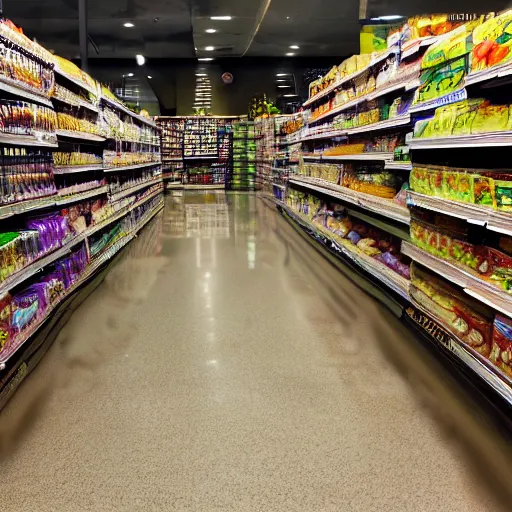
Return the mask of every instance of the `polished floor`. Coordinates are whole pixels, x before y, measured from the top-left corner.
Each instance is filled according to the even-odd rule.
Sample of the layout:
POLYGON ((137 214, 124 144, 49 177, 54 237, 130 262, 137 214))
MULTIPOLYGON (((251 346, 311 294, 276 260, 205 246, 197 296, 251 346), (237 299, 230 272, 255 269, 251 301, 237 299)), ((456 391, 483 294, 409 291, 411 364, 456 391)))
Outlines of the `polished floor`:
POLYGON ((252 194, 196 193, 166 198, 166 208, 129 247, 103 283, 67 323, 49 353, 0 415, 1 462, 0 494, 5 512, 151 511, 324 512, 494 512, 506 508, 501 490, 505 481, 506 450, 495 443, 497 437, 446 382, 439 368, 419 351, 391 314, 333 268, 266 202, 252 194))

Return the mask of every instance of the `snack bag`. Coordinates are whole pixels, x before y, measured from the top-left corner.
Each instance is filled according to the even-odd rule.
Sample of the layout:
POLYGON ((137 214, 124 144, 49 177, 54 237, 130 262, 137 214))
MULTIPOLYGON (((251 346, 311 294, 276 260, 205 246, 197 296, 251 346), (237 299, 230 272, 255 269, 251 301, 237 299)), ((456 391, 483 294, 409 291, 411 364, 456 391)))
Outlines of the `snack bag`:
POLYGON ((4 348, 8 346, 11 341, 12 337, 11 316, 11 295, 7 292, 0 297, 0 354, 4 348))
POLYGON ((428 168, 428 172, 430 195, 438 197, 443 197, 443 180, 444 172, 442 167, 430 166, 428 168))
POLYGON ((495 203, 495 193, 494 180, 488 175, 482 174, 480 175, 478 174, 474 176, 474 204, 482 206, 493 206, 495 203))
POLYGON ((495 17, 489 19, 473 30, 473 45, 471 63, 471 72, 477 72, 509 61, 512 57, 512 11, 508 11, 495 17))
POLYGON ((457 187, 457 200, 463 202, 467 202, 474 203, 474 175, 467 172, 460 172, 459 175, 457 187))
POLYGON ((443 197, 454 201, 458 199, 459 173, 452 168, 446 168, 443 172, 443 176, 442 191, 439 197, 443 197))
POLYGON ((497 314, 493 324, 492 343, 492 347, 489 359, 502 371, 509 377, 512 378, 512 320, 504 315, 497 314))
POLYGON ((415 192, 427 195, 432 195, 430 185, 429 172, 427 167, 419 166, 415 164, 410 174, 410 180, 409 184, 411 189, 415 192))
POLYGON ((509 179, 502 179, 510 177, 508 175, 500 174, 496 174, 494 182, 495 206, 497 210, 504 211, 512 211, 512 174, 509 179))
POLYGON ((512 293, 512 258, 504 253, 496 249, 488 248, 489 258, 489 272, 488 270, 489 279, 503 290, 509 293, 512 293))
POLYGON ((414 262, 411 268, 411 298, 417 303, 435 319, 456 336, 461 341, 486 357, 490 354, 492 341, 492 325, 493 311, 483 304, 470 298, 445 281, 440 279, 430 272, 420 269, 414 262))

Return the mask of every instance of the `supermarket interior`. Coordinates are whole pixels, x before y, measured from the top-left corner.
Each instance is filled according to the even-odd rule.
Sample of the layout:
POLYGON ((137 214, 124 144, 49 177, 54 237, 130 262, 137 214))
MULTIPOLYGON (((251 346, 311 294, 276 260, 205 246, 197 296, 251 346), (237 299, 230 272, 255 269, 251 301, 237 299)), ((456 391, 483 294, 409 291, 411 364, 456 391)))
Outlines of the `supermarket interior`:
POLYGON ((115 0, 0 0, 0 275, 0 490, 6 512, 194 511, 279 512, 496 512, 512 510, 512 166, 512 14, 505 2, 398 0, 251 0, 115 0))

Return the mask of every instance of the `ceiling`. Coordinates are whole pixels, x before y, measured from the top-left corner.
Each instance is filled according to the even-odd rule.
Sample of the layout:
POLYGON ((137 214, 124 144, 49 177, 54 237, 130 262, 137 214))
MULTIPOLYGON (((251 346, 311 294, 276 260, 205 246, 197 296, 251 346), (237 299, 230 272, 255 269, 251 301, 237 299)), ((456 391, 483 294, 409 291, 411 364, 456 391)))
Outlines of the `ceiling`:
MULTIPOLYGON (((90 58, 133 58, 138 53, 150 58, 239 57, 284 57, 289 52, 301 57, 330 56, 343 57, 357 52, 359 47, 359 0, 88 0, 89 32, 93 44, 89 46, 90 58), (210 16, 229 15, 234 18, 229 21, 211 21, 210 16), (132 28, 124 28, 125 21, 136 25, 132 28), (206 29, 216 29, 217 33, 209 34, 206 29), (206 51, 207 46, 214 46, 214 51, 206 51), (291 45, 299 46, 298 50, 289 49, 291 45)), ((34 37, 46 47, 67 58, 77 58, 79 54, 78 35, 78 0, 3 0, 4 15, 22 27, 30 37, 34 37)), ((483 4, 476 0, 367 0, 367 17, 391 14, 410 15, 427 12, 442 12, 449 6, 451 12, 480 12, 483 4)), ((488 0, 484 8, 499 10, 505 8, 508 2, 501 0, 488 0)))

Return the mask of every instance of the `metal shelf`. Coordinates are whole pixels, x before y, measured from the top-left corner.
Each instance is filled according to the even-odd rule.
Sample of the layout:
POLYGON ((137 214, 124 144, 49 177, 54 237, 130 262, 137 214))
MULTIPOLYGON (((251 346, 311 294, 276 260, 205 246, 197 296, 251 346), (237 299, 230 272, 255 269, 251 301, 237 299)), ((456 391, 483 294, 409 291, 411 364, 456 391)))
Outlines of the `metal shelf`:
POLYGON ((419 248, 407 242, 403 242, 401 252, 417 262, 425 266, 458 286, 462 287, 467 294, 475 298, 506 315, 512 318, 512 295, 484 280, 474 273, 468 268, 460 266, 454 263, 438 258, 419 248))
POLYGON ((103 165, 85 165, 81 166, 68 166, 54 167, 53 173, 54 175, 71 174, 84 172, 99 171, 103 170, 103 165))
POLYGON ((469 223, 479 225, 487 228, 487 229, 512 236, 512 213, 493 210, 491 207, 478 206, 470 203, 459 202, 422 194, 411 191, 407 191, 407 201, 410 206, 416 206, 434 211, 450 216, 459 218, 465 220, 469 223))
POLYGON ((105 168, 103 172, 107 173, 121 172, 133 170, 162 165, 162 162, 152 162, 150 163, 137 164, 135 165, 118 167, 110 168, 105 168))
POLYGON ((396 204, 391 200, 385 199, 351 190, 345 187, 340 186, 319 178, 313 178, 294 176, 289 178, 289 184, 295 184, 322 193, 349 203, 354 204, 364 209, 378 214, 400 223, 410 225, 410 213, 408 209, 396 204))
POLYGON ((140 190, 162 182, 162 178, 161 176, 157 178, 150 180, 146 182, 122 191, 114 193, 110 197, 110 202, 114 202, 118 201, 123 198, 131 195, 135 192, 140 190))
MULTIPOLYGON (((0 359, 0 370, 5 369, 6 365, 10 359, 35 333, 46 321, 54 310, 90 278, 99 268, 116 254, 131 241, 134 239, 137 234, 156 214, 160 212, 164 206, 163 202, 149 212, 134 230, 116 242, 97 258, 92 261, 78 280, 69 288, 63 293, 59 297, 47 310, 45 316, 35 323, 28 329, 22 333, 19 339, 12 343, 10 347, 2 352, 0 359)), ((53 260, 57 259, 65 255, 69 251, 66 251, 53 260)), ((51 253, 54 257, 58 253, 51 253)))
POLYGON ((58 148, 57 142, 47 142, 39 140, 36 136, 32 135, 19 135, 4 133, 0 133, 0 144, 6 144, 22 146, 39 147, 43 147, 58 148))
POLYGON ((340 155, 327 156, 323 155, 318 157, 314 156, 304 156, 304 160, 308 160, 333 161, 350 161, 355 160, 378 161, 387 161, 393 158, 393 153, 379 152, 367 152, 367 153, 340 155))
POLYGON ((498 132, 490 132, 478 134, 474 134, 455 136, 420 138, 413 138, 407 143, 411 149, 436 149, 459 148, 469 148, 488 147, 507 146, 512 145, 512 131, 502 131, 498 132))
POLYGON ((44 94, 43 92, 17 81, 8 78, 4 76, 0 76, 0 90, 5 92, 40 104, 49 107, 53 107, 52 103, 49 97, 44 94))
POLYGON ((74 139, 79 140, 84 140, 94 142, 105 142, 106 140, 104 137, 94 134, 83 132, 78 132, 67 130, 60 130, 60 129, 56 131, 56 135, 62 137, 74 139))

